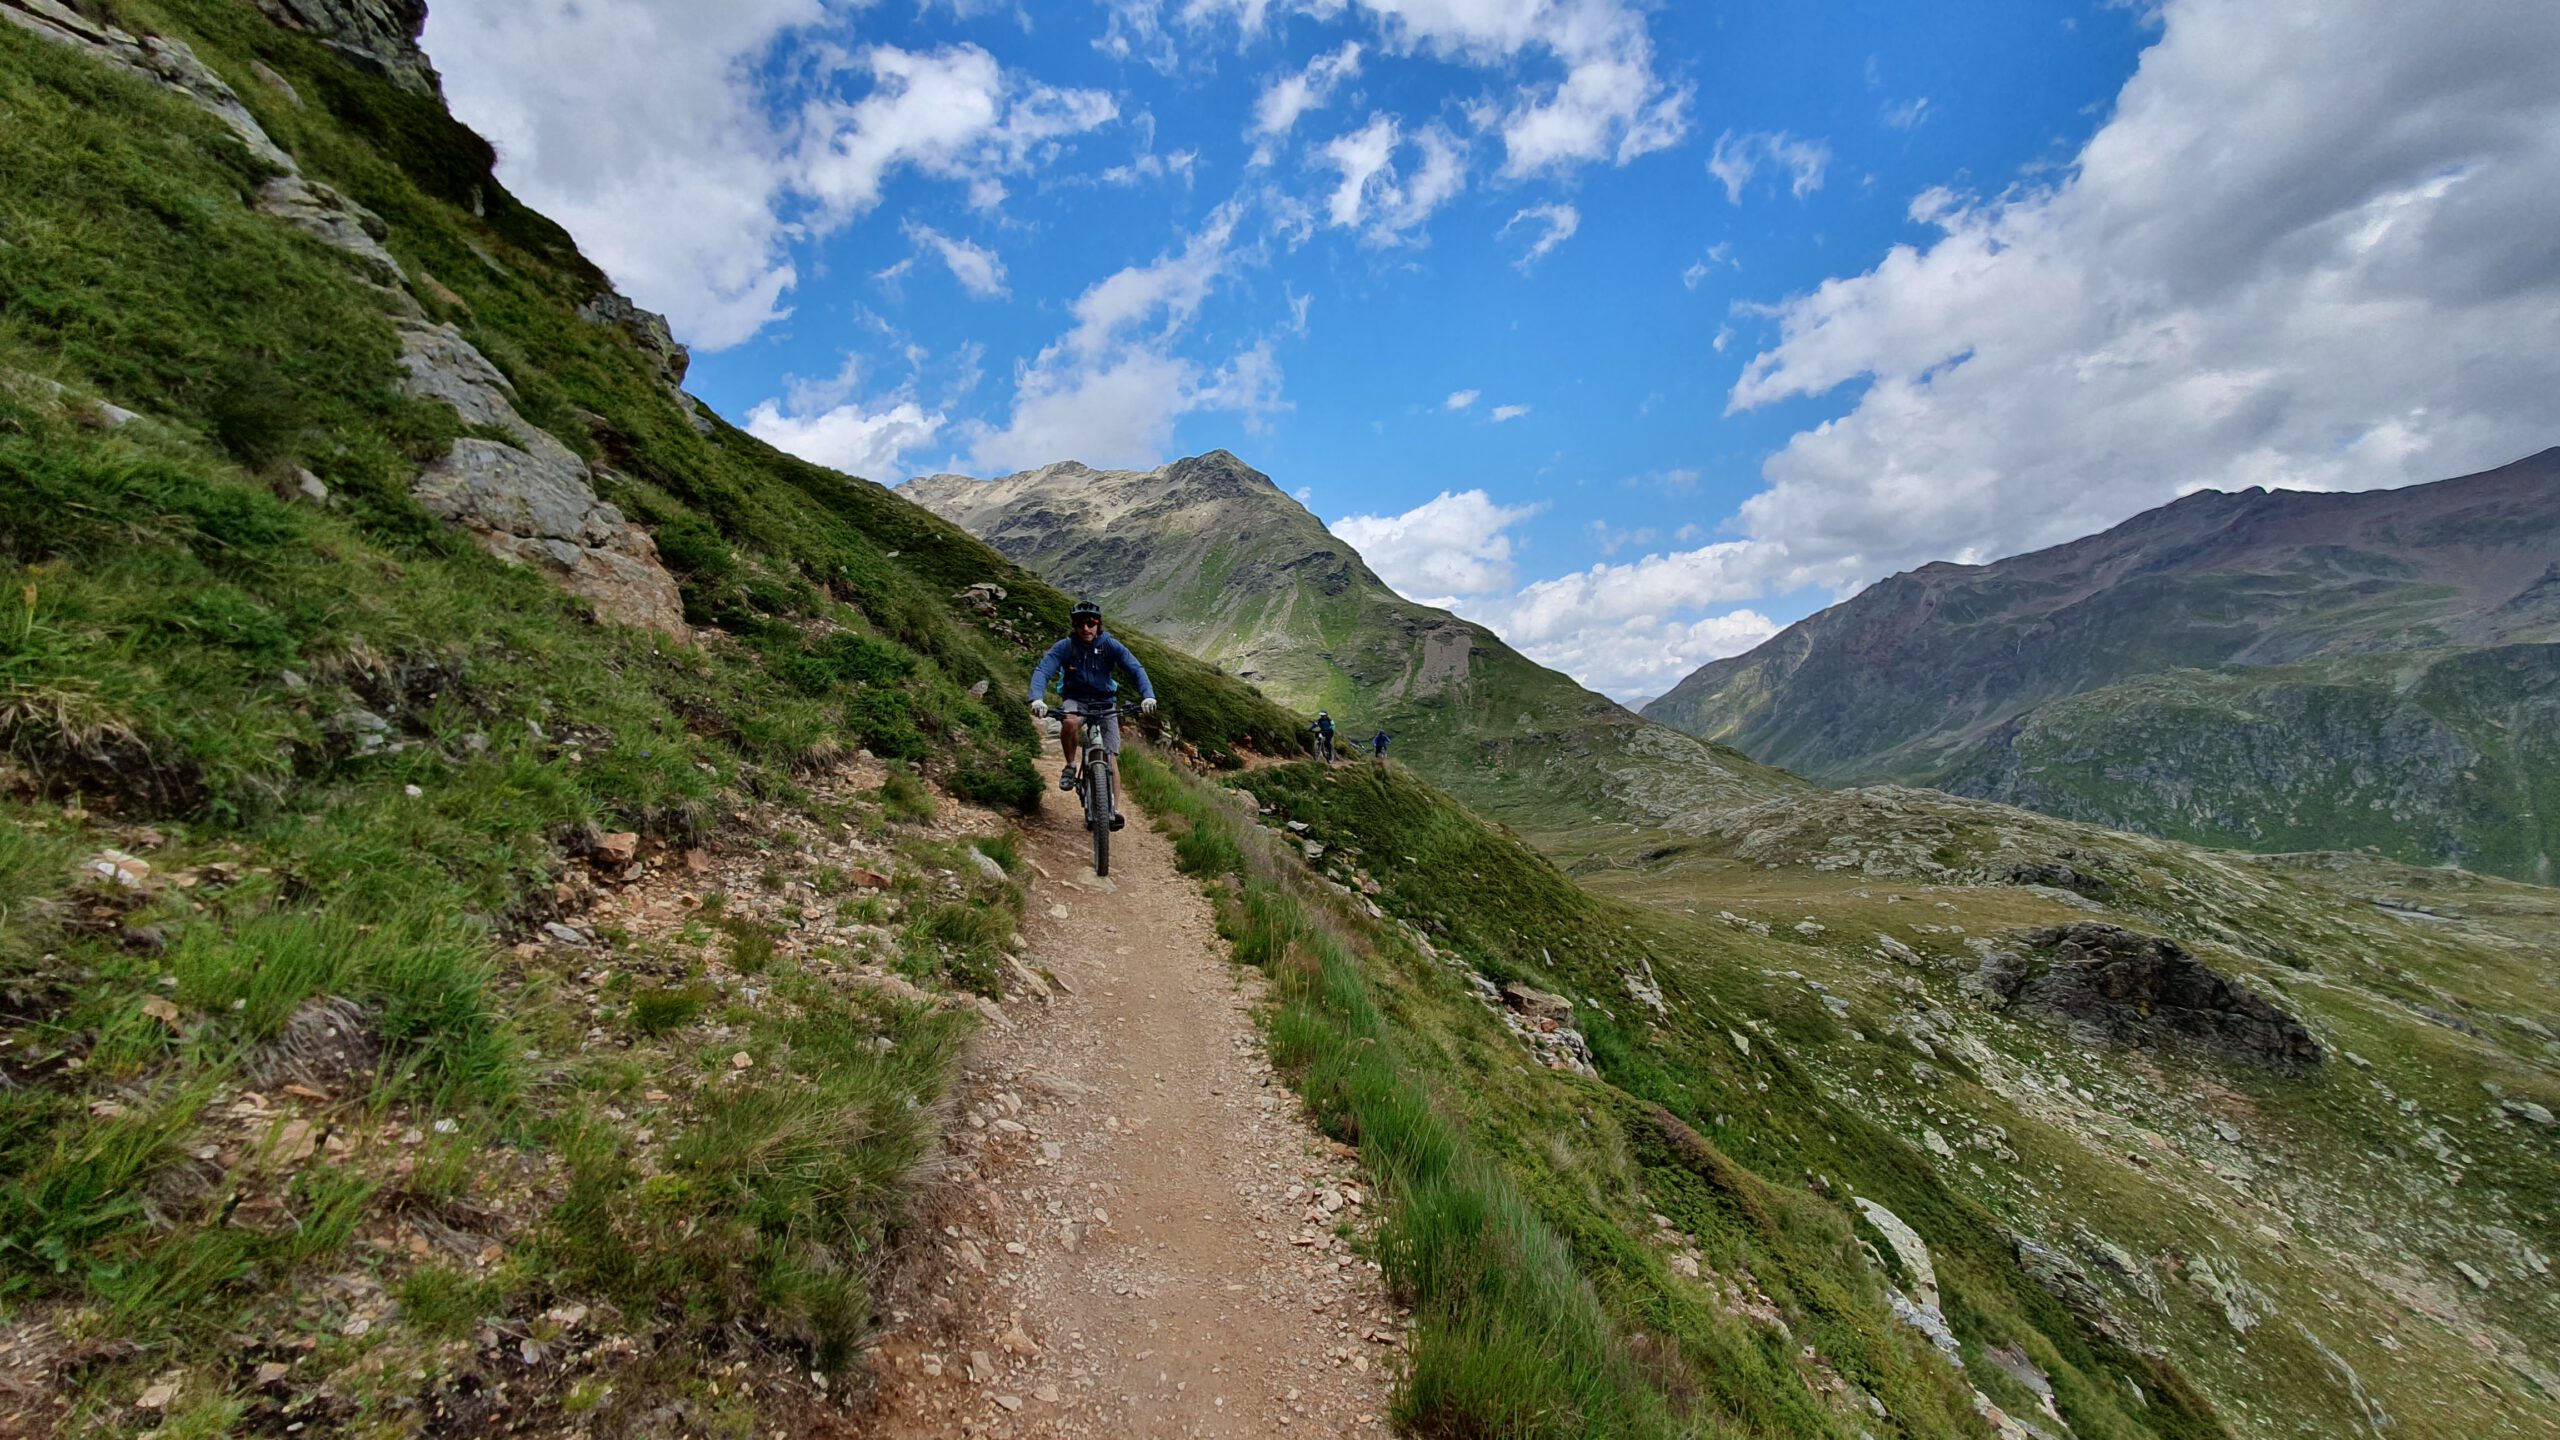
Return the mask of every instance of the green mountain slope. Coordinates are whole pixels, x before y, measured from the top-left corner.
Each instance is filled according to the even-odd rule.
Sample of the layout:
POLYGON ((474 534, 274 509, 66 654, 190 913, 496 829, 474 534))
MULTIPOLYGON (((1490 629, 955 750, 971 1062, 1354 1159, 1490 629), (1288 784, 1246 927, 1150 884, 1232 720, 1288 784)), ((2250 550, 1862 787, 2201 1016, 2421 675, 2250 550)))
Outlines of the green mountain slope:
MULTIPOLYGON (((982 996, 996 992, 1018 891, 927 825, 936 791, 984 806, 960 827, 987 833, 1040 792, 1035 734, 1013 695, 1070 602, 954 527, 868 483, 789 459, 700 411, 680 392, 683 352, 491 174, 492 150, 446 115, 411 41, 424 12, 401 0, 256 6, 231 0, 0 1, 0 1434, 403 1433, 503 1416, 526 1433, 756 1430, 735 1366, 769 1379, 853 1367, 982 996), (659 924, 621 904, 691 901, 659 924)), ((1286 742, 1294 717, 1140 632, 1131 639, 1189 699, 1180 738, 1213 755, 1286 742)))
POLYGON ((1145 472, 1095 470, 1069 462, 986 482, 950 475, 908 481, 898 493, 958 522, 1016 561, 1236 675, 1302 711, 1331 710, 1348 743, 1383 728, 1394 736, 1389 752, 1472 804, 1530 834, 1564 837, 1601 820, 1652 826, 1747 805, 1801 786, 1791 778, 1655 725, 1525 658, 1484 627, 1399 597, 1309 512, 1237 458, 1220 450, 1145 472))
POLYGON ((2210 844, 2260 849, 2372 846, 2391 856, 2537 878, 2560 852, 2560 816, 2546 801, 2547 736, 2560 729, 2550 647, 2560 639, 2560 449, 2488 473, 2404 489, 2347 494, 2201 492, 2082 541, 1984 566, 1936 564, 1890 578, 1791 627, 1747 654, 1707 665, 1644 709, 1647 716, 1826 783, 1905 780, 2210 844))
MULTIPOLYGON (((1481 1154, 1500 1158, 1497 1194, 1454 1181, 1471 1215, 1531 1212, 1524 1253, 1559 1240, 1599 1314, 1579 1313, 1541 1282, 1515 1282, 1499 1342, 1522 1347, 1514 1375, 1478 1375, 1456 1400, 1478 1433, 1506 1433, 1504 1404, 1584 1418, 1526 1434, 2537 1435, 2560 1423, 2559 1312, 2548 1278, 2560 1221, 2539 1199, 2560 1177, 2550 1118, 2560 1075, 2550 954, 2560 909, 2538 888, 2351 857, 2244 858, 2119 836, 1917 791, 1773 803, 1737 853, 1688 852, 1570 880, 1515 839, 1394 768, 1299 765, 1242 773, 1264 833, 1214 798, 1181 807, 1182 847, 1279 984, 1274 1050, 1339 1133, 1357 1134, 1383 1189, 1481 1154), (2026 885, 2009 870, 2037 831, 2092 842, 2026 885), (1399 1095, 1419 1084, 1463 1139, 1414 1135, 1399 1095), (1927 1307, 1897 1231, 1925 1247, 1937 1294, 1927 1307), (2094 965, 2113 1003, 2055 982, 2094 965), (1579 1387, 1614 1370, 1604 1411, 1579 1387), (1813 1404, 1772 1374, 1797 1367, 1813 1404), (1968 1389, 2006 1418, 1965 1414, 1968 1389), (1938 1332, 1960 1369, 1926 1352, 1938 1332)), ((1391 1228, 1382 1253, 1420 1268, 1418 1314, 1431 1318, 1434 1287, 1481 1283, 1391 1228)))

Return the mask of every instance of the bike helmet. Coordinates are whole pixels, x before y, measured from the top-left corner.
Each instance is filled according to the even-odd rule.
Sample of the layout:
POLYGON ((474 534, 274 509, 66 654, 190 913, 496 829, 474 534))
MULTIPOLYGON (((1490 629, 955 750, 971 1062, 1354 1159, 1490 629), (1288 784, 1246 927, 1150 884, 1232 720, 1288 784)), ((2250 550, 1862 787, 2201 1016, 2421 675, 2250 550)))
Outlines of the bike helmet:
POLYGON ((1101 606, 1089 599, 1078 600, 1070 611, 1070 625, 1083 618, 1090 617, 1098 621, 1102 618, 1101 606))

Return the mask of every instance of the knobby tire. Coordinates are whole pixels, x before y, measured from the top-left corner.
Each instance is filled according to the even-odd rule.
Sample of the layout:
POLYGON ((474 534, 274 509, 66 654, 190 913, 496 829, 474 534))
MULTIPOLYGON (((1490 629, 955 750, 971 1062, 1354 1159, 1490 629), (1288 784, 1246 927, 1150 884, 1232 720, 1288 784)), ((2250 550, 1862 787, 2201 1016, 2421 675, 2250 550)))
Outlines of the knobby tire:
POLYGON ((1114 804, 1112 767, 1107 757, 1100 764, 1088 764, 1088 800, 1086 816, 1088 827, 1092 835, 1094 873, 1098 879, 1108 876, 1111 831, 1110 822, 1114 804))

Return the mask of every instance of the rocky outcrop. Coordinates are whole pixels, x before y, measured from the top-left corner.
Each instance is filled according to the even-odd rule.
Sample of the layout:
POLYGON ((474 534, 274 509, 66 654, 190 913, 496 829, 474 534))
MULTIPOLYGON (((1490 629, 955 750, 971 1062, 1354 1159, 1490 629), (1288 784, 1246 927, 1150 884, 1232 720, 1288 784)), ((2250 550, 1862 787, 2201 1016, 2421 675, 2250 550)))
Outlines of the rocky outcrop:
POLYGON ((713 432, 709 420, 701 413, 697 402, 682 388, 689 366, 689 350, 675 339, 665 316, 645 309, 617 291, 608 290, 583 305, 577 313, 589 323, 623 331, 651 363, 661 383, 697 432, 707 436, 713 432))
POLYGON ((2322 1061, 2322 1047, 2298 1019, 2208 967, 2172 941, 2097 922, 2080 922, 2014 934, 1983 948, 1983 965, 1960 982, 1965 990, 1990 1005, 2038 1013, 2063 1022, 2091 1040, 2140 1045, 2173 1039, 2190 1042, 2225 1059, 2286 1067, 2309 1067, 2322 1061))
POLYGON ((417 478, 412 492, 424 508, 469 530, 492 554, 548 571, 570 592, 588 601, 599 620, 636 625, 687 639, 679 587, 660 562, 649 535, 596 495, 587 465, 556 438, 521 418, 504 375, 453 327, 412 320, 401 327, 405 392, 450 405, 470 427, 503 432, 509 440, 467 436, 417 478))
POLYGON ((428 14, 427 0, 258 0, 259 8, 280 25, 314 35, 346 57, 417 95, 440 97, 439 79, 417 42, 428 14))

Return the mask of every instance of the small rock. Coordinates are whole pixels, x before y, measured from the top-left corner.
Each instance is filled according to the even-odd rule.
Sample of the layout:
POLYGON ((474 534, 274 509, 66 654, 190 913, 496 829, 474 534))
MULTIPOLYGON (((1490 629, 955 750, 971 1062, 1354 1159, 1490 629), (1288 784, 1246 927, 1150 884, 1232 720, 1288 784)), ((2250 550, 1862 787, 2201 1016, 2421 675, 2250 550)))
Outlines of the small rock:
POLYGON ((614 832, 605 835, 595 845, 593 853, 598 860, 616 869, 628 866, 636 859, 640 837, 636 832, 614 832))
POLYGON ((1924 1147, 1931 1153, 1943 1159, 1955 1159, 1955 1152, 1943 1136, 1933 1128, 1924 1128, 1922 1139, 1924 1147))
POLYGON ((1019 1411, 1025 1403, 1021 1397, 1008 1394, 997 1394, 992 1397, 994 1403, 1009 1412, 1019 1411))
POLYGON ((972 848, 967 853, 974 868, 986 879, 1001 883, 1007 878, 1006 873, 1000 864, 982 851, 972 848))
POLYGON ((545 922, 543 932, 555 942, 566 945, 585 945, 589 938, 582 932, 561 922, 545 922))
POLYGON ((260 1364, 255 1373, 255 1385, 261 1388, 269 1387, 283 1380, 289 1373, 289 1367, 282 1363, 270 1361, 260 1364))
POLYGON ((2560 1123, 2560 1117, 2556 1117, 2552 1111, 2539 1103, 2509 1099, 2502 1102, 2500 1108, 2507 1114, 2545 1128, 2551 1128, 2560 1123))
POLYGON ((2477 1289, 2485 1291, 2491 1288, 2491 1280, 2487 1275, 2467 1262, 2454 1261, 2454 1268, 2477 1289))
POLYGON ((165 1410, 176 1398, 178 1388, 175 1382, 163 1381, 156 1383, 145 1389, 135 1402, 136 1407, 151 1410, 165 1410))
POLYGON ((742 1071, 752 1067, 755 1063, 754 1057, 748 1052, 742 1050, 733 1054, 729 1062, 732 1069, 742 1071))
POLYGON ((296 491, 314 504, 324 504, 328 501, 330 493, 326 485, 308 469, 296 469, 296 491))
POLYGON ((98 852, 86 862, 86 869, 124 888, 141 889, 153 871, 150 863, 120 850, 109 848, 98 852))

